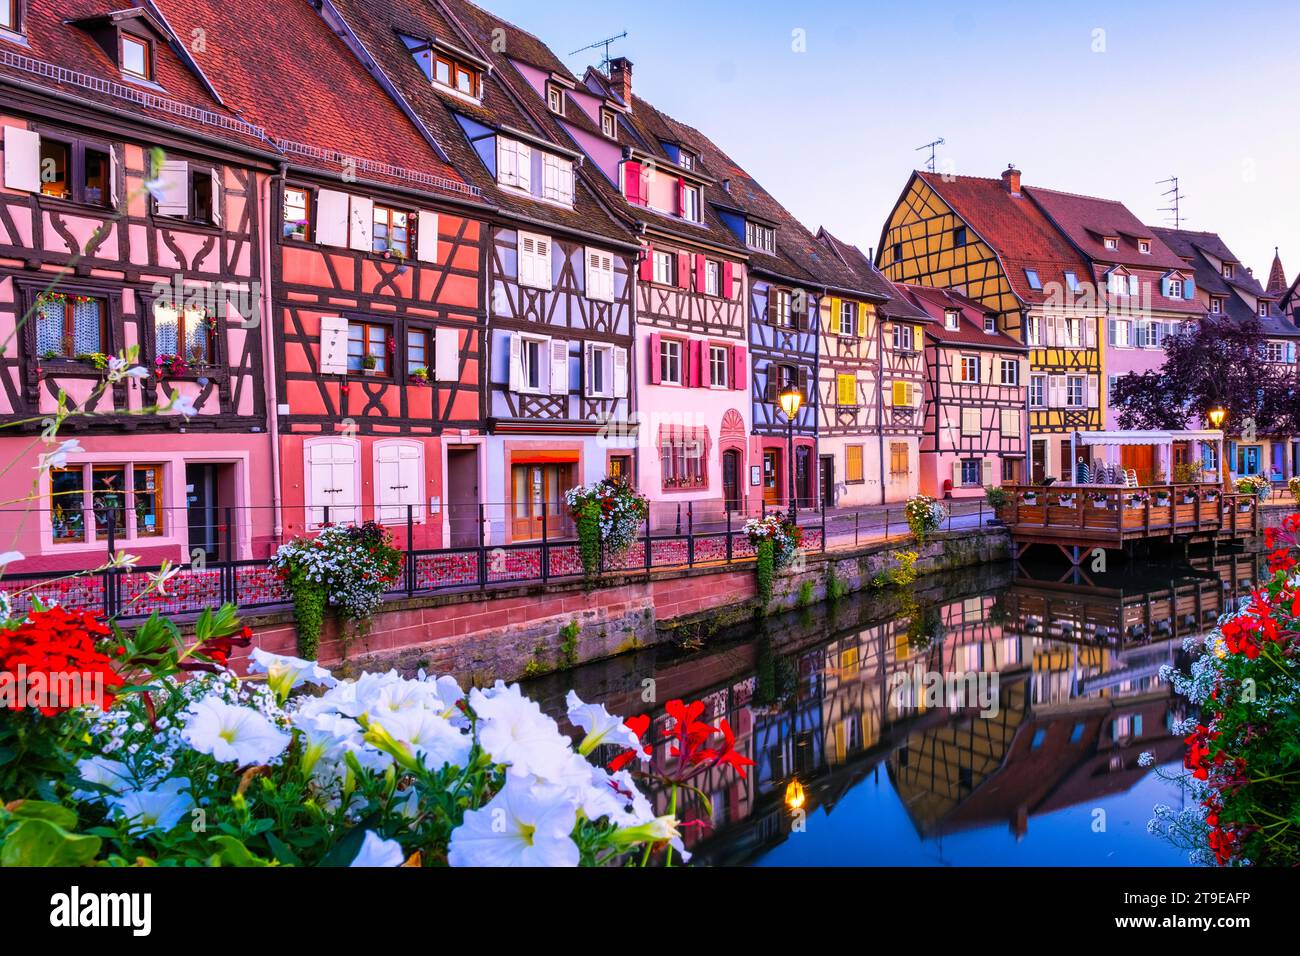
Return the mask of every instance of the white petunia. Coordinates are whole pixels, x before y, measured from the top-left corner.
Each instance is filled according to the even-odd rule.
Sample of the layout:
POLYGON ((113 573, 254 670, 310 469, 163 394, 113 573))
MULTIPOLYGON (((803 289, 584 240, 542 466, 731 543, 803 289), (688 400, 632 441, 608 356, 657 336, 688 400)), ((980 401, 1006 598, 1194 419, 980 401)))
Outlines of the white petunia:
POLYGON ((327 687, 334 687, 338 682, 329 671, 316 663, 289 656, 277 655, 258 648, 252 651, 249 669, 250 673, 266 673, 268 685, 281 703, 286 700, 291 690, 304 683, 312 683, 327 687))
POLYGON ((448 764, 462 768, 467 765, 472 745, 472 738, 451 725, 447 720, 430 711, 418 710, 393 714, 383 719, 383 726, 394 739, 406 744, 420 757, 420 761, 426 769, 436 772, 448 764))
POLYGON ((174 412, 188 419, 194 417, 198 414, 193 397, 181 395, 179 391, 173 391, 168 404, 162 410, 174 412))
POLYGON ((292 738, 279 730, 262 714, 249 708, 229 704, 214 695, 193 704, 181 736, 194 750, 209 754, 219 762, 234 762, 241 766, 265 764, 285 750, 292 738))
POLYGON ((472 690, 469 698, 470 706, 479 719, 479 742, 496 763, 509 765, 515 775, 553 777, 560 773, 572 754, 568 742, 560 733, 554 721, 542 713, 537 703, 523 696, 517 684, 509 687, 499 680, 491 691, 472 690))
POLYGON ((585 732, 585 736, 578 746, 578 753, 586 756, 601 744, 613 744, 625 749, 633 749, 645 759, 644 746, 636 734, 627 727, 621 718, 610 714, 603 704, 585 704, 574 691, 570 690, 566 696, 567 716, 570 721, 585 732))
POLYGON ((559 788, 537 787, 525 778, 511 778, 502 790, 480 809, 466 812, 462 825, 452 831, 448 853, 448 863, 454 867, 574 867, 580 862, 580 852, 571 835, 576 822, 576 807, 559 788))
POLYGON ((112 800, 112 816, 130 821, 129 833, 136 835, 155 829, 167 832, 177 825, 186 814, 195 807, 195 801, 189 793, 190 781, 185 778, 171 778, 153 790, 131 791, 112 800))
MULTIPOLYGON (((116 797, 136 784, 130 770, 124 763, 97 755, 78 761, 76 768, 78 775, 85 782, 107 787, 116 797)), ((72 794, 74 799, 92 802, 102 802, 108 799, 103 791, 79 789, 72 794)))
POLYGON ((41 455, 37 466, 39 471, 65 467, 68 462, 68 456, 72 454, 79 454, 84 451, 78 439, 68 439, 61 442, 55 451, 47 453, 41 455))
POLYGON ((353 867, 399 867, 405 862, 405 856, 398 841, 382 839, 372 831, 367 831, 358 854, 348 866, 353 867))

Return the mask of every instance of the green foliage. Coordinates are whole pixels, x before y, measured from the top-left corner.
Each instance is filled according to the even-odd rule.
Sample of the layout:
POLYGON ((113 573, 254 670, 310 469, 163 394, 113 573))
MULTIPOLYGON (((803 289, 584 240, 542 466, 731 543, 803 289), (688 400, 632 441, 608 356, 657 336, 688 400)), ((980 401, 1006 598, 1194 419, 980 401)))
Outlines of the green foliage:
POLYGON ((835 569, 835 565, 832 561, 829 566, 826 587, 826 594, 828 599, 833 602, 837 602, 847 595, 849 588, 848 583, 837 576, 835 569))
POLYGON ((899 551, 892 554, 897 563, 885 572, 886 583, 896 587, 908 587, 919 577, 915 566, 919 556, 917 552, 907 551, 899 551))
POLYGON ((97 836, 75 833, 78 823, 77 813, 56 803, 30 800, 20 800, 0 808, 0 867, 73 867, 86 865, 95 859, 102 847, 102 839, 97 836))
POLYGON ((813 602, 815 597, 814 587, 812 581, 804 581, 801 585, 797 598, 796 607, 803 608, 809 607, 813 602))
POLYGON ((593 500, 588 499, 582 502, 576 510, 576 521, 579 545, 579 552, 584 572, 585 583, 588 588, 594 587, 600 569, 601 535, 600 521, 601 515, 600 505, 593 500))
POLYGON ((577 665, 578 661, 577 651, 578 647, 578 639, 580 632, 580 626, 576 620, 572 620, 560 630, 560 648, 565 667, 571 668, 577 665))
POLYGON ((307 580, 304 571, 295 571, 290 575, 289 586, 293 601, 298 656, 308 660, 318 659, 320 638, 327 604, 327 593, 324 585, 319 582, 307 580))
POLYGON ((757 592, 761 607, 765 610, 772 600, 772 591, 775 568, 775 545, 771 537, 759 541, 756 547, 756 564, 757 592))
POLYGON ((986 501, 989 505, 996 510, 1006 506, 1010 500, 1010 495, 1006 490, 998 486, 985 486, 986 501))

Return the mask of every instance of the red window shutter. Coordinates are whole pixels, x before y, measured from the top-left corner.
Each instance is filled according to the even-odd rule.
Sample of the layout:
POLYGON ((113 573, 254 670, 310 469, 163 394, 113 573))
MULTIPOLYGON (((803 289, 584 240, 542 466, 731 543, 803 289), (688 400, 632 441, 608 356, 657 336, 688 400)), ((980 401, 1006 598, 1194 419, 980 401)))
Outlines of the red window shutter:
POLYGON ((677 214, 684 217, 686 202, 686 184, 684 178, 679 177, 677 181, 678 189, 678 205, 677 214))
POLYGON ((644 205, 644 199, 641 194, 641 163, 629 161, 624 164, 625 196, 628 202, 635 205, 644 205))
POLYGON ((731 379, 733 389, 744 391, 747 387, 747 349, 742 346, 733 346, 731 350, 731 379))
POLYGON ((649 344, 648 351, 648 380, 650 384, 661 384, 660 354, 660 343, 661 339, 659 333, 651 333, 647 340, 649 344))
POLYGON ((689 343, 689 373, 686 384, 692 387, 700 387, 703 381, 702 360, 702 341, 692 339, 689 343))
POLYGON ((706 290, 706 258, 698 253, 695 257, 695 288, 697 292, 704 293, 706 290))
POLYGON ((731 262, 724 262, 722 268, 722 293, 725 298, 730 299, 734 298, 733 283, 733 268, 731 262))
POLYGON ((653 256, 654 250, 652 245, 648 244, 644 248, 644 257, 640 264, 640 280, 648 283, 653 281, 654 275, 654 271, 653 256))
POLYGON ((677 285, 683 289, 689 290, 691 285, 690 274, 690 254, 685 252, 678 252, 677 257, 677 285))

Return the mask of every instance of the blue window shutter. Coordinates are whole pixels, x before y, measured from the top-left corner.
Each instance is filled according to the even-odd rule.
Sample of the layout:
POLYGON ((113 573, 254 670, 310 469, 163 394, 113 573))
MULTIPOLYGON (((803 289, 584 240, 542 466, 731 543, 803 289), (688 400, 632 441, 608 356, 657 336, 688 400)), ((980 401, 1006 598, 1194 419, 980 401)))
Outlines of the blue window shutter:
POLYGON ((1286 358, 1287 362, 1293 364, 1295 361, 1295 343, 1289 342, 1286 347, 1286 358))
POLYGON ((1109 320, 1108 327, 1109 328, 1108 339, 1109 345, 1114 346, 1116 345, 1116 330, 1117 322, 1113 318, 1109 320))
POLYGON ((1129 296, 1136 296, 1140 295, 1140 281, 1138 275, 1129 275, 1128 280, 1129 296))
POLYGON ((1163 277, 1161 281, 1161 295, 1167 298, 1170 294, 1170 283, 1171 281, 1169 277, 1163 277))
POLYGON ((1195 299, 1196 289, 1194 277, 1189 277, 1185 280, 1184 287, 1184 299, 1191 300, 1195 299))

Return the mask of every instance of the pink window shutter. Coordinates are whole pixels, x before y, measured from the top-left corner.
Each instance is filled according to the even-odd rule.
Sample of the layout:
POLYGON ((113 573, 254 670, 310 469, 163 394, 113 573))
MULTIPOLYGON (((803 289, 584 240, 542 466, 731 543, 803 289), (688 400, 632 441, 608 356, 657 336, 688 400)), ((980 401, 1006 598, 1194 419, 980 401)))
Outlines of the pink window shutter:
POLYGON ((703 363, 702 359, 703 351, 703 343, 699 340, 691 340, 690 345, 691 362, 689 386, 694 387, 701 387, 704 381, 703 363))
POLYGON ((695 285, 696 291, 702 293, 706 291, 706 258, 698 253, 695 257, 695 285))
POLYGON ((656 333, 651 333, 648 339, 649 344, 648 351, 648 383, 657 385, 661 383, 660 353, 660 335, 656 333))
POLYGON ((737 390, 745 390, 747 386, 747 349, 742 346, 734 346, 731 350, 732 372, 732 387, 737 390))
POLYGON ((625 195, 629 203, 643 206, 644 202, 641 194, 641 171, 642 167, 640 163, 628 161, 624 165, 625 195))
POLYGON ((654 271, 653 256, 654 250, 652 245, 647 244, 644 248, 644 257, 640 264, 640 280, 647 283, 653 282, 654 276, 654 271))
POLYGON ((686 184, 684 178, 679 177, 677 181, 678 191, 678 208, 677 212, 679 216, 684 216, 686 209, 686 184))
POLYGON ((690 274, 690 254, 685 252, 679 252, 677 255, 678 260, 677 267, 677 285, 683 289, 689 290, 691 285, 690 274))
POLYGON ((733 287, 734 283, 733 278, 733 267, 731 262, 723 262, 722 271, 723 289, 722 287, 723 296, 728 299, 733 299, 735 296, 733 287))

